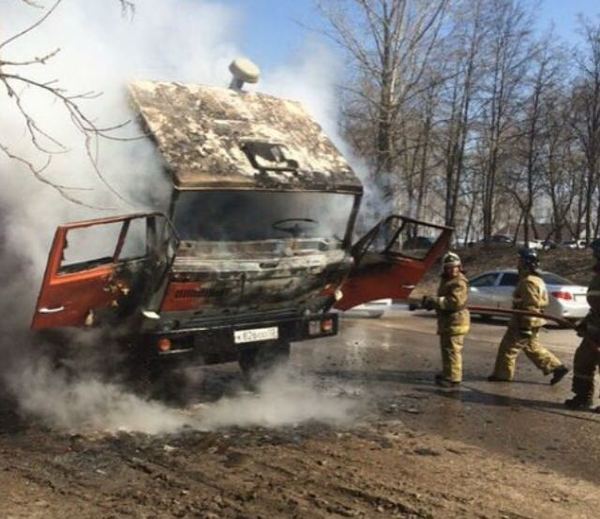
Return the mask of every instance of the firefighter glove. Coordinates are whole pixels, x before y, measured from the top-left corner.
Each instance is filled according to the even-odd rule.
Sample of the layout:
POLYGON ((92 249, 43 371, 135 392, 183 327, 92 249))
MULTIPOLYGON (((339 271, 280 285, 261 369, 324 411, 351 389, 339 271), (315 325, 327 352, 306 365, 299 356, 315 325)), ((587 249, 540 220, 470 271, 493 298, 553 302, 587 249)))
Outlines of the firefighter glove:
POLYGON ((580 337, 584 337, 586 333, 586 328, 587 328, 585 319, 581 319, 575 324, 574 328, 576 332, 576 334, 580 337))
POLYGON ((433 310, 435 307, 435 299, 430 296, 423 296, 421 305, 423 309, 429 310, 433 310))

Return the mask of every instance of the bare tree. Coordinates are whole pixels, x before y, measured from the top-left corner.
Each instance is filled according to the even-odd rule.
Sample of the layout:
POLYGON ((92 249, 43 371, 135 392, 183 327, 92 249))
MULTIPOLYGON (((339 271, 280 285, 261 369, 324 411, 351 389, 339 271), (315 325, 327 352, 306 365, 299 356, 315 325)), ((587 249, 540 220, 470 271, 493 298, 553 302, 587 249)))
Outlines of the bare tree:
POLYGON ((556 131, 551 136, 552 111, 560 95, 560 73, 565 70, 565 65, 560 59, 560 52, 552 43, 553 38, 551 34, 539 43, 529 64, 524 84, 524 92, 520 120, 516 128, 518 133, 513 142, 513 162, 505 187, 514 197, 522 212, 523 239, 528 242, 532 236, 538 238, 535 227, 534 202, 543 191, 545 183, 549 180, 543 173, 545 153, 553 154, 556 159, 555 141, 548 147, 547 139, 560 139, 560 133, 556 131))
POLYGON ((416 0, 322 0, 320 4, 329 24, 329 34, 349 57, 350 70, 343 80, 343 130, 359 156, 367 159, 378 185, 398 203, 405 202, 404 212, 420 217, 433 216, 464 231, 464 239, 482 234, 486 241, 501 228, 514 235, 515 242, 522 229, 525 240, 540 237, 539 218, 551 224, 551 232, 560 240, 567 230, 577 237, 585 232, 588 241, 600 231, 600 24, 582 23, 586 49, 576 51, 576 75, 573 81, 569 62, 554 38, 535 37, 531 6, 523 0, 466 0, 427 2, 416 0))
POLYGON ((454 61, 448 106, 444 151, 445 203, 444 221, 448 225, 454 226, 462 186, 466 155, 466 148, 474 117, 473 108, 473 98, 478 85, 479 57, 485 35, 482 0, 474 0, 470 2, 464 2, 455 12, 455 25, 453 37, 453 49, 444 48, 445 61, 454 61))
POLYGON ((483 233, 486 242, 491 237, 495 221, 494 217, 498 191, 499 177, 503 171, 503 164, 510 141, 515 135, 515 116, 519 106, 519 98, 522 94, 523 79, 530 57, 531 18, 518 0, 491 0, 489 26, 490 36, 487 42, 489 46, 489 67, 487 73, 488 78, 485 92, 486 102, 482 136, 487 149, 487 158, 484 173, 484 183, 482 195, 483 233))
MULTIPOLYGON (((558 242, 564 240, 563 232, 567 227, 573 235, 578 236, 578 232, 571 225, 571 214, 582 183, 580 175, 574 174, 583 166, 582 161, 577 159, 574 148, 574 140, 569 124, 564 124, 571 119, 571 111, 570 104, 563 94, 560 98, 546 100, 546 109, 548 114, 546 121, 546 136, 544 144, 543 162, 542 167, 544 181, 546 185, 546 192, 549 196, 552 210, 552 231, 546 238, 553 235, 558 242)), ((582 214, 575 214, 575 222, 581 221, 582 214)))
POLYGON ((583 31, 585 47, 585 51, 576 53, 576 60, 578 72, 574 87, 573 97, 576 116, 573 120, 573 127, 585 157, 587 172, 585 186, 585 235, 586 243, 590 241, 596 233, 592 224, 593 198, 597 188, 600 163, 600 24, 593 24, 582 19, 580 21, 583 31))
POLYGON ((357 151, 370 160, 375 180, 389 198, 395 193, 407 149, 402 127, 408 122, 401 117, 408 110, 408 105, 424 88, 422 82, 431 54, 439 35, 448 0, 323 0, 318 4, 329 25, 328 36, 334 40, 347 55, 355 72, 342 87, 344 91, 347 105, 346 132, 352 134, 364 135, 368 138, 357 143, 357 151))
MULTIPOLYGON (((86 205, 72 193, 82 189, 68 186, 49 180, 45 175, 45 171, 51 163, 53 155, 67 152, 67 146, 50 133, 39 116, 27 106, 24 95, 35 93, 45 95, 49 103, 58 103, 82 137, 84 149, 97 176, 116 196, 121 197, 106 180, 98 167, 97 156, 97 142, 99 138, 122 140, 124 138, 115 136, 114 131, 126 125, 128 121, 108 126, 98 126, 83 109, 83 103, 97 98, 101 93, 91 91, 74 93, 69 91, 55 78, 40 81, 33 72, 34 67, 44 67, 60 52, 60 48, 49 49, 44 55, 15 60, 8 57, 11 45, 31 35, 57 11, 63 0, 56 0, 47 8, 37 0, 21 0, 26 8, 38 9, 42 13, 35 22, 0 42, 0 83, 4 88, 5 93, 15 106, 23 122, 32 144, 44 158, 43 164, 34 164, 35 160, 15 151, 0 137, 0 151, 10 159, 23 165, 40 181, 57 190, 64 198, 79 204, 86 205)), ((135 5, 133 1, 125 0, 118 0, 123 13, 133 15, 135 5)))

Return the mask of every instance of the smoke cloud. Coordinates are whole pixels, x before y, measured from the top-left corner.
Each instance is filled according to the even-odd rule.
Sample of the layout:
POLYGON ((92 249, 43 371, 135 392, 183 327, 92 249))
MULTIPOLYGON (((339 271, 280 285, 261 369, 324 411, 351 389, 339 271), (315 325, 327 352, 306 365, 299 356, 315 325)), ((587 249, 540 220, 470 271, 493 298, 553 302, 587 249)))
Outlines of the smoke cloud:
MULTIPOLYGON (((169 189, 160 158, 147 139, 118 142, 102 140, 91 150, 98 153, 98 164, 105 183, 90 164, 83 135, 75 129, 64 107, 47 95, 26 87, 21 92, 24 104, 45 131, 64 146, 64 150, 49 141, 43 146, 62 153, 53 154, 44 175, 55 182, 79 189, 68 192, 92 208, 67 202, 56 190, 35 180, 26 168, 0 153, 0 172, 3 188, 0 192, 1 245, 0 281, 4 284, 1 300, 4 366, 6 384, 18 398, 22 410, 40 417, 55 427, 72 428, 91 427, 106 430, 125 429, 156 433, 171 431, 184 427, 212 428, 236 424, 280 425, 305 420, 343 420, 351 411, 351 405, 338 399, 328 403, 310 381, 300 383, 280 374, 268 379, 257 394, 224 399, 198 410, 198 417, 135 397, 117 385, 91 380, 73 382, 42 359, 28 357, 29 338, 27 331, 55 227, 62 222, 130 212, 142 209, 165 209, 169 189)), ((112 126, 133 118, 126 97, 126 83, 137 78, 226 85, 229 79, 228 65, 234 57, 244 54, 233 37, 244 20, 241 14, 223 4, 199 0, 145 0, 137 3, 134 19, 123 17, 117 1, 63 0, 56 12, 34 31, 14 41, 1 51, 4 60, 20 61, 61 49, 47 64, 12 70, 43 82, 54 80, 70 93, 97 92, 102 96, 79 102, 83 110, 99 127, 112 126)), ((259 90, 301 100, 343 150, 336 123, 334 82, 339 69, 332 54, 311 43, 292 65, 265 72, 259 90)), ((0 137, 12 151, 40 167, 48 158, 30 142, 23 118, 5 93, 0 94, 0 137)), ((40 11, 21 2, 3 2, 0 8, 3 23, 2 39, 7 36, 7 27, 15 34, 39 18, 40 11)), ((134 121, 116 133, 129 138, 140 134, 134 121)), ((260 65, 260 56, 253 57, 260 65)))
POLYGON ((318 421, 337 425, 348 424, 356 415, 359 409, 359 403, 346 397, 341 396, 332 388, 328 389, 306 374, 294 376, 289 369, 279 367, 269 373, 260 384, 256 393, 248 393, 231 398, 223 398, 215 403, 201 406, 198 410, 198 419, 202 427, 213 429, 235 425, 242 426, 252 426, 275 427, 309 421, 318 421))
MULTIPOLYGON (((128 106, 126 86, 129 81, 144 78, 226 84, 228 62, 240 52, 227 36, 239 22, 233 12, 214 3, 173 0, 154 0, 139 2, 133 20, 122 17, 117 1, 64 0, 53 15, 34 31, 16 40, 3 50, 3 60, 20 61, 59 49, 59 53, 44 65, 11 70, 43 82, 58 80, 57 84, 71 94, 90 92, 103 93, 99 98, 78 101, 81 108, 100 127, 108 127, 130 120, 133 115, 128 106)), ((2 203, 6 216, 6 240, 18 245, 35 264, 36 282, 44 265, 52 232, 56 225, 64 221, 130 212, 137 209, 164 205, 168 187, 161 172, 161 161, 147 139, 124 142, 100 140, 98 153, 100 170, 112 187, 124 200, 115 195, 97 176, 87 154, 83 135, 74 127, 68 114, 61 104, 45 94, 28 87, 22 93, 24 104, 45 131, 64 145, 67 152, 52 154, 50 167, 43 172, 48 180, 83 189, 68 192, 87 204, 105 210, 95 210, 66 202, 55 190, 36 181, 26 168, 0 154, 0 169, 3 179, 2 203)), ((45 163, 48 157, 35 148, 25 130, 24 120, 12 102, 4 93, 0 98, 0 132, 4 144, 39 167, 45 163)), ((2 17, 15 32, 28 26, 40 16, 40 11, 19 2, 2 3, 2 17)), ((133 122, 112 135, 125 137, 140 136, 139 130, 133 122)), ((61 148, 46 140, 43 147, 61 152, 61 148)))
POLYGON ((335 425, 348 425, 353 421, 360 409, 360 401, 341 395, 333 388, 327 388, 307 375, 294 375, 288 369, 280 367, 267 374, 253 392, 239 391, 232 396, 223 397, 215 402, 199 404, 187 409, 171 408, 157 401, 148 401, 125 390, 117 384, 101 382, 93 379, 70 381, 64 371, 54 369, 43 359, 35 363, 30 363, 19 372, 8 377, 12 389, 22 395, 19 401, 22 410, 41 419, 52 427, 73 432, 101 431, 110 433, 118 431, 139 432, 154 434, 174 433, 183 429, 214 430, 233 426, 248 427, 256 426, 272 428, 314 421, 335 425))

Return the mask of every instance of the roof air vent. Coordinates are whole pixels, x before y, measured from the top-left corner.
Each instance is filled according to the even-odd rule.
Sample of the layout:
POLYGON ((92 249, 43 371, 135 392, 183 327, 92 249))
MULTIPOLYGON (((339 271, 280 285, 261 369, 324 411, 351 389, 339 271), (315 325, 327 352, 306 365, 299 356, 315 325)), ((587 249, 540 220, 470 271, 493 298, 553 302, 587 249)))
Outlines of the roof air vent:
POLYGON ((244 58, 237 58, 231 62, 229 69, 233 76, 232 80, 230 84, 230 88, 236 90, 242 90, 244 83, 251 83, 253 84, 258 82, 260 74, 260 70, 257 65, 248 59, 244 58))

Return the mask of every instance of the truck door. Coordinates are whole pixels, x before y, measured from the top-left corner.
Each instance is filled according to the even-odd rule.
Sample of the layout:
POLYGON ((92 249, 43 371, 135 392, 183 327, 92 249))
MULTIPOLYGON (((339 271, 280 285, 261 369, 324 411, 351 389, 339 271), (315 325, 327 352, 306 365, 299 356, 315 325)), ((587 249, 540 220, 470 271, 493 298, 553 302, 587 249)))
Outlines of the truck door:
POLYGON ((98 323, 99 316, 123 316, 138 300, 163 263, 168 262, 165 234, 171 235, 172 231, 166 218, 158 213, 144 213, 125 216, 91 220, 66 224, 57 228, 51 248, 31 327, 36 330, 60 327, 92 326, 98 323))
POLYGON ((430 224, 406 217, 394 215, 381 221, 354 245, 351 251, 355 261, 355 265, 341 288, 343 296, 334 306, 342 311, 369 301, 386 298, 399 299, 407 299, 411 292, 434 263, 447 249, 451 238, 452 228, 430 224))

